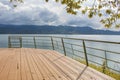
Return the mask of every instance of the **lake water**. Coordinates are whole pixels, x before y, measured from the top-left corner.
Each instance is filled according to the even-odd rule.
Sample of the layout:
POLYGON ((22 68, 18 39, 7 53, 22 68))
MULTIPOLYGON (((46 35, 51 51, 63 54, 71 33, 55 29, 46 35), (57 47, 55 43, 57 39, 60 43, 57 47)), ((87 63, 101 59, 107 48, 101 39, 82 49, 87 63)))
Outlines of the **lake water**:
MULTIPOLYGON (((112 44, 97 42, 93 42, 85 41, 85 43, 87 47, 91 47, 99 49, 103 49, 105 50, 117 52, 119 54, 114 54, 110 52, 106 52, 107 59, 111 59, 107 62, 108 66, 109 67, 116 70, 120 72, 120 44, 112 44), (114 60, 116 62, 114 62, 110 60, 114 60)), ((47 35, 43 34, 45 35, 33 34, 22 34, 21 36, 50 36, 65 37, 74 38, 83 39, 98 40, 107 41, 120 42, 120 36, 118 35, 55 35, 51 34, 53 35, 49 34, 50 35, 46 34, 47 35)), ((0 38, 0 48, 7 48, 8 46, 8 36, 11 36, 11 34, 4 35, 4 34, 2 35, 1 33, 0 38)), ((101 57, 105 57, 105 52, 103 51, 95 50, 87 48, 87 52, 94 55, 101 57)), ((91 61, 98 62, 96 63, 103 64, 103 62, 104 60, 100 58, 98 58, 88 55, 88 59, 91 61)), ((81 42, 79 41, 71 41, 67 40, 66 42, 68 42, 76 44, 81 44, 81 42)), ((74 52, 74 54, 84 57, 84 54, 78 53, 79 52, 74 52)), ((83 48, 79 48, 75 46, 73 47, 74 49, 83 50, 83 48)), ((70 50, 69 49, 67 50, 66 48, 66 51, 69 51, 66 53, 69 53, 70 50)), ((15 36, 19 36, 18 34, 15 34, 15 36)), ((65 46, 67 46, 66 44, 65 46)))

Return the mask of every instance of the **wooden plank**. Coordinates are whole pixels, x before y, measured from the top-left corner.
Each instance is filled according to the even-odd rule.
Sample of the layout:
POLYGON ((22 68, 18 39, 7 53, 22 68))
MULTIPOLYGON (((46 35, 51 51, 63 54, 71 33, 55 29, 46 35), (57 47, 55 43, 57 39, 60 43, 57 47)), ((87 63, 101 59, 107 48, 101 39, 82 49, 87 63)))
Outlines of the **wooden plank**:
POLYGON ((10 71, 11 64, 13 61, 13 59, 14 53, 10 53, 10 55, 7 60, 6 63, 3 68, 0 74, 0 79, 3 80, 8 80, 8 76, 10 71))
MULTIPOLYGON (((25 54, 20 54, 23 55, 24 55, 24 69, 26 73, 26 76, 27 80, 33 80, 32 75, 29 64, 26 57, 26 52, 23 50, 25 49, 20 50, 23 52, 20 52, 25 54)), ((23 56, 21 56, 21 57, 22 57, 23 56)))
MULTIPOLYGON (((89 74, 89 72, 88 72, 85 74, 87 68, 86 67, 85 65, 77 65, 78 63, 74 63, 77 61, 74 62, 73 58, 71 61, 70 58, 68 58, 64 56, 63 55, 57 54, 55 52, 54 53, 50 51, 51 52, 52 56, 61 57, 60 60, 61 62, 63 62, 63 64, 69 65, 69 67, 71 67, 72 70, 75 71, 77 74, 76 74, 76 78, 78 78, 77 76, 81 75, 84 72, 85 76, 83 75, 82 76, 84 76, 84 79, 88 80, 87 79, 94 79, 94 77, 93 78, 91 77, 91 73, 89 74), (63 56, 62 58, 61 56, 63 56), (76 65, 75 67, 74 65, 76 65), (86 77, 87 76, 87 77, 86 77)), ((81 64, 79 63, 79 64, 81 64)))
MULTIPOLYGON (((62 76, 64 75, 60 73, 55 67, 56 66, 52 66, 54 65, 43 55, 42 56, 42 52, 41 54, 37 54, 37 56, 42 57, 43 63, 45 61, 44 65, 45 63, 47 67, 51 73, 52 76, 55 77, 56 80, 60 80, 58 79, 65 80, 69 80, 64 76, 62 76)), ((36 52, 39 53, 39 52, 40 51, 36 52)), ((44 53, 44 52, 43 51, 43 53, 44 53)))
MULTIPOLYGON (((43 78, 37 66, 34 61, 33 57, 32 56, 33 52, 32 54, 32 49, 28 50, 26 51, 28 51, 26 55, 27 56, 29 56, 30 61, 31 59, 31 63, 33 66, 35 71, 34 75, 35 73, 36 75, 35 74, 36 78, 35 80, 42 80, 43 78)), ((33 73, 32 72, 32 74, 33 74, 33 73)))
MULTIPOLYGON (((93 69, 89 67, 87 67, 82 76, 85 78, 86 76, 90 79, 89 80, 97 79, 104 80, 104 79, 113 80, 113 78, 111 78, 108 76, 104 74, 93 69), (93 77, 93 75, 94 75, 94 76, 93 77), (105 76, 106 76, 106 77, 105 78, 105 76)), ((76 61, 72 59, 67 57, 63 57, 62 59, 61 57, 61 61, 63 58, 65 62, 65 59, 67 61, 71 64, 72 62, 73 64, 69 66, 76 67, 78 66, 80 70, 80 67, 83 67, 83 64, 81 64, 76 61), (72 65, 76 65, 77 66, 72 66, 72 65)), ((52 54, 56 55, 56 56, 60 56, 62 54, 59 54, 61 53, 57 54, 58 52, 56 54, 52 52, 52 54)), ((78 69, 78 71, 79 71, 79 70, 78 69)))
MULTIPOLYGON (((60 68, 57 64, 54 63, 51 59, 55 59, 49 55, 46 54, 47 52, 44 51, 44 50, 41 51, 45 54, 47 55, 46 58, 48 58, 48 61, 50 61, 54 67, 56 68, 61 74, 64 75, 68 80, 73 80, 66 72, 64 72, 65 69, 64 70, 60 68), (49 58, 51 58, 49 59, 49 58)), ((39 52, 39 51, 38 52, 39 52)))
POLYGON ((26 57, 30 70, 31 75, 33 80, 39 80, 35 70, 33 64, 31 60, 30 54, 27 49, 24 49, 24 54, 25 52, 26 57))
POLYGON ((17 80, 21 80, 22 79, 21 76, 21 49, 16 49, 16 53, 17 63, 17 80))
MULTIPOLYGON (((48 56, 49 60, 55 60, 52 62, 58 66, 56 67, 58 67, 68 76, 73 80, 77 77, 74 77, 77 75, 75 71, 72 70, 69 66, 70 65, 67 65, 61 62, 59 57, 56 57, 51 54, 52 53, 48 54, 46 52, 46 56, 48 56)), ((44 51, 44 53, 45 53, 45 52, 44 51)))
MULTIPOLYGON (((86 78, 90 80, 99 79, 101 80, 104 79, 105 77, 104 77, 104 74, 103 74, 93 69, 93 70, 91 70, 92 68, 88 67, 86 69, 84 72, 83 75, 81 75, 82 77, 80 77, 80 80, 81 78, 86 79, 86 78), (99 73, 99 75, 97 73, 99 73), (93 76, 93 75, 95 75, 93 76), (102 75, 100 76, 100 75, 102 75), (94 70, 94 71, 93 70, 94 70), (97 72, 97 73, 96 73, 97 72), (87 77, 86 77, 87 76, 87 77)), ((69 62, 69 65, 75 68, 75 67, 78 67, 78 70, 77 71, 80 71, 81 68, 84 69, 84 67, 85 65, 83 66, 83 64, 78 63, 78 62, 68 57, 63 57, 63 58, 61 58, 61 61, 64 61, 64 62, 66 61, 69 62), (76 65, 76 66, 73 66, 76 65), (62 59, 63 59, 63 60, 62 59), (71 65, 70 64, 71 64, 71 65)), ((54 52, 55 53, 51 52, 53 55, 56 55, 58 58, 59 56, 63 56, 59 53, 59 54, 57 54, 58 52, 57 53, 54 52)), ((111 79, 107 78, 105 78, 111 80, 111 79)), ((83 70, 81 70, 82 72, 83 70)), ((81 74, 81 72, 79 74, 81 74)))
POLYGON ((10 50, 6 49, 6 51, 4 48, 4 52, 2 51, 0 51, 0 55, 1 53, 0 58, 0 74, 2 70, 5 66, 7 62, 10 55, 11 54, 5 54, 9 52, 10 53, 11 53, 10 50))
POLYGON ((13 50, 13 54, 14 53, 12 62, 9 64, 11 64, 8 76, 8 80, 19 80, 21 79, 17 79, 17 69, 18 71, 17 62, 17 57, 16 50, 17 49, 13 50))
POLYGON ((49 76, 48 77, 45 69, 45 67, 42 62, 40 58, 39 60, 39 57, 35 55, 33 57, 35 63, 38 68, 38 69, 40 72, 43 79, 44 80, 49 80, 50 79, 49 76))
POLYGON ((42 57, 40 56, 41 57, 37 56, 34 56, 34 60, 35 59, 38 61, 35 63, 39 62, 38 67, 39 65, 39 70, 40 70, 43 77, 45 80, 52 80, 53 79, 54 80, 54 78, 51 79, 50 74, 49 76, 50 73, 46 67, 46 64, 42 61, 42 57), (42 69, 40 69, 40 68, 41 68, 42 69))
MULTIPOLYGON (((77 76, 79 76, 84 70, 87 67, 85 65, 84 66, 83 65, 80 65, 78 66, 76 64, 74 64, 74 62, 73 61, 70 61, 68 59, 66 59, 66 57, 62 55, 57 54, 55 52, 54 53, 53 52, 51 53, 51 51, 48 52, 51 54, 51 56, 55 56, 59 58, 60 57, 60 61, 62 61, 60 64, 65 64, 68 65, 68 67, 72 67, 70 69, 76 72, 77 74, 75 75, 75 79, 77 79, 77 76), (54 53, 55 53, 55 54, 54 53), (75 65, 76 65, 76 66, 75 65)), ((88 80, 89 78, 85 77, 88 76, 87 74, 84 78, 85 80, 88 80)), ((68 70, 69 71, 69 70, 68 70)))
POLYGON ((26 74, 25 61, 25 54, 24 49, 21 49, 20 56, 21 54, 20 58, 21 57, 20 61, 21 60, 20 66, 21 64, 21 79, 23 80, 27 80, 27 74, 26 76, 27 72, 26 74))
POLYGON ((85 65, 78 62, 57 52, 55 51, 39 49, 23 48, 13 48, 9 49, 0 49, 0 80, 116 80, 112 78, 91 68, 90 67, 86 67, 85 65))

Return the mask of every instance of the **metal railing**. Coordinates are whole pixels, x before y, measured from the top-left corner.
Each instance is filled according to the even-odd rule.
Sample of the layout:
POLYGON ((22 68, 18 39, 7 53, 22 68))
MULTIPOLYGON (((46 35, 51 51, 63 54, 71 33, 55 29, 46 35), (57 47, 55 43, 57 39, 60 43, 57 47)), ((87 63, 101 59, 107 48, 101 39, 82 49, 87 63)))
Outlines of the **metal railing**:
POLYGON ((47 36, 9 36, 8 39, 8 47, 11 48, 15 48, 30 47, 35 48, 52 49, 58 51, 66 56, 68 56, 86 64, 86 66, 90 66, 92 63, 92 65, 101 66, 104 72, 106 68, 114 72, 118 72, 116 73, 120 74, 120 42, 105 41, 95 40, 84 39, 68 38, 63 37, 47 36), (119 51, 116 51, 117 49, 119 51), (116 50, 114 50, 115 48, 116 50))

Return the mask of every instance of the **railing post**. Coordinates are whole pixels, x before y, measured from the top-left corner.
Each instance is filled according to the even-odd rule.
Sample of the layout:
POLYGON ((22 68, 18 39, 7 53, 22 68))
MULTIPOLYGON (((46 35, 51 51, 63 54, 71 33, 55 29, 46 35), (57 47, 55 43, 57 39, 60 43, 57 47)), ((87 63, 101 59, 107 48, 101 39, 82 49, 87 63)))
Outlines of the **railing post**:
POLYGON ((53 50, 55 50, 54 45, 53 38, 51 36, 51 41, 53 50))
MULTIPOLYGON (((58 43, 59 42, 55 41, 57 50, 58 50, 58 43)), ((54 46, 54 48, 55 48, 55 47, 54 46)))
POLYGON ((88 61, 86 49, 86 46, 84 40, 83 41, 83 46, 85 57, 87 67, 88 65, 89 67, 88 61))
POLYGON ((107 68, 107 54, 105 50, 105 59, 106 65, 105 65, 107 68))
POLYGON ((34 47, 37 48, 36 43, 35 37, 33 37, 34 43, 34 47))
POLYGON ((104 74, 107 67, 107 57, 106 50, 104 51, 105 53, 105 59, 102 66, 103 70, 103 72, 104 74))
POLYGON ((10 35, 8 38, 8 48, 11 48, 11 44, 10 35))
POLYGON ((63 38, 61 38, 63 49, 65 57, 66 56, 66 52, 64 43, 63 38))
POLYGON ((19 37, 20 44, 20 48, 22 48, 22 37, 19 37))
POLYGON ((74 58, 73 55, 74 57, 74 52, 73 45, 71 43, 72 54, 73 52, 72 58, 74 58))

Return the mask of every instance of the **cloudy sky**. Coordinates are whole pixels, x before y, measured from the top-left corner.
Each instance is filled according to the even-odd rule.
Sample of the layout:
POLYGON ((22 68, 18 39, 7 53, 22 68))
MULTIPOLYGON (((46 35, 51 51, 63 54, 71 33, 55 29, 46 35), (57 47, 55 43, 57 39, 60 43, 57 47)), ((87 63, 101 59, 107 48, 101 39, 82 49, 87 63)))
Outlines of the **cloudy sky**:
POLYGON ((103 25, 99 22, 99 17, 94 17, 91 19, 88 18, 87 15, 84 15, 79 12, 78 15, 74 16, 76 15, 67 14, 65 9, 65 5, 61 5, 60 3, 57 3, 51 0, 47 3, 46 4, 45 0, 24 0, 24 3, 18 5, 18 7, 14 8, 13 9, 12 3, 9 2, 9 0, 0 0, 0 24, 10 24, 21 25, 25 24, 23 25, 29 25, 27 24, 32 25, 63 25, 78 26, 82 27, 87 26, 89 26, 96 29, 104 29, 103 25))

